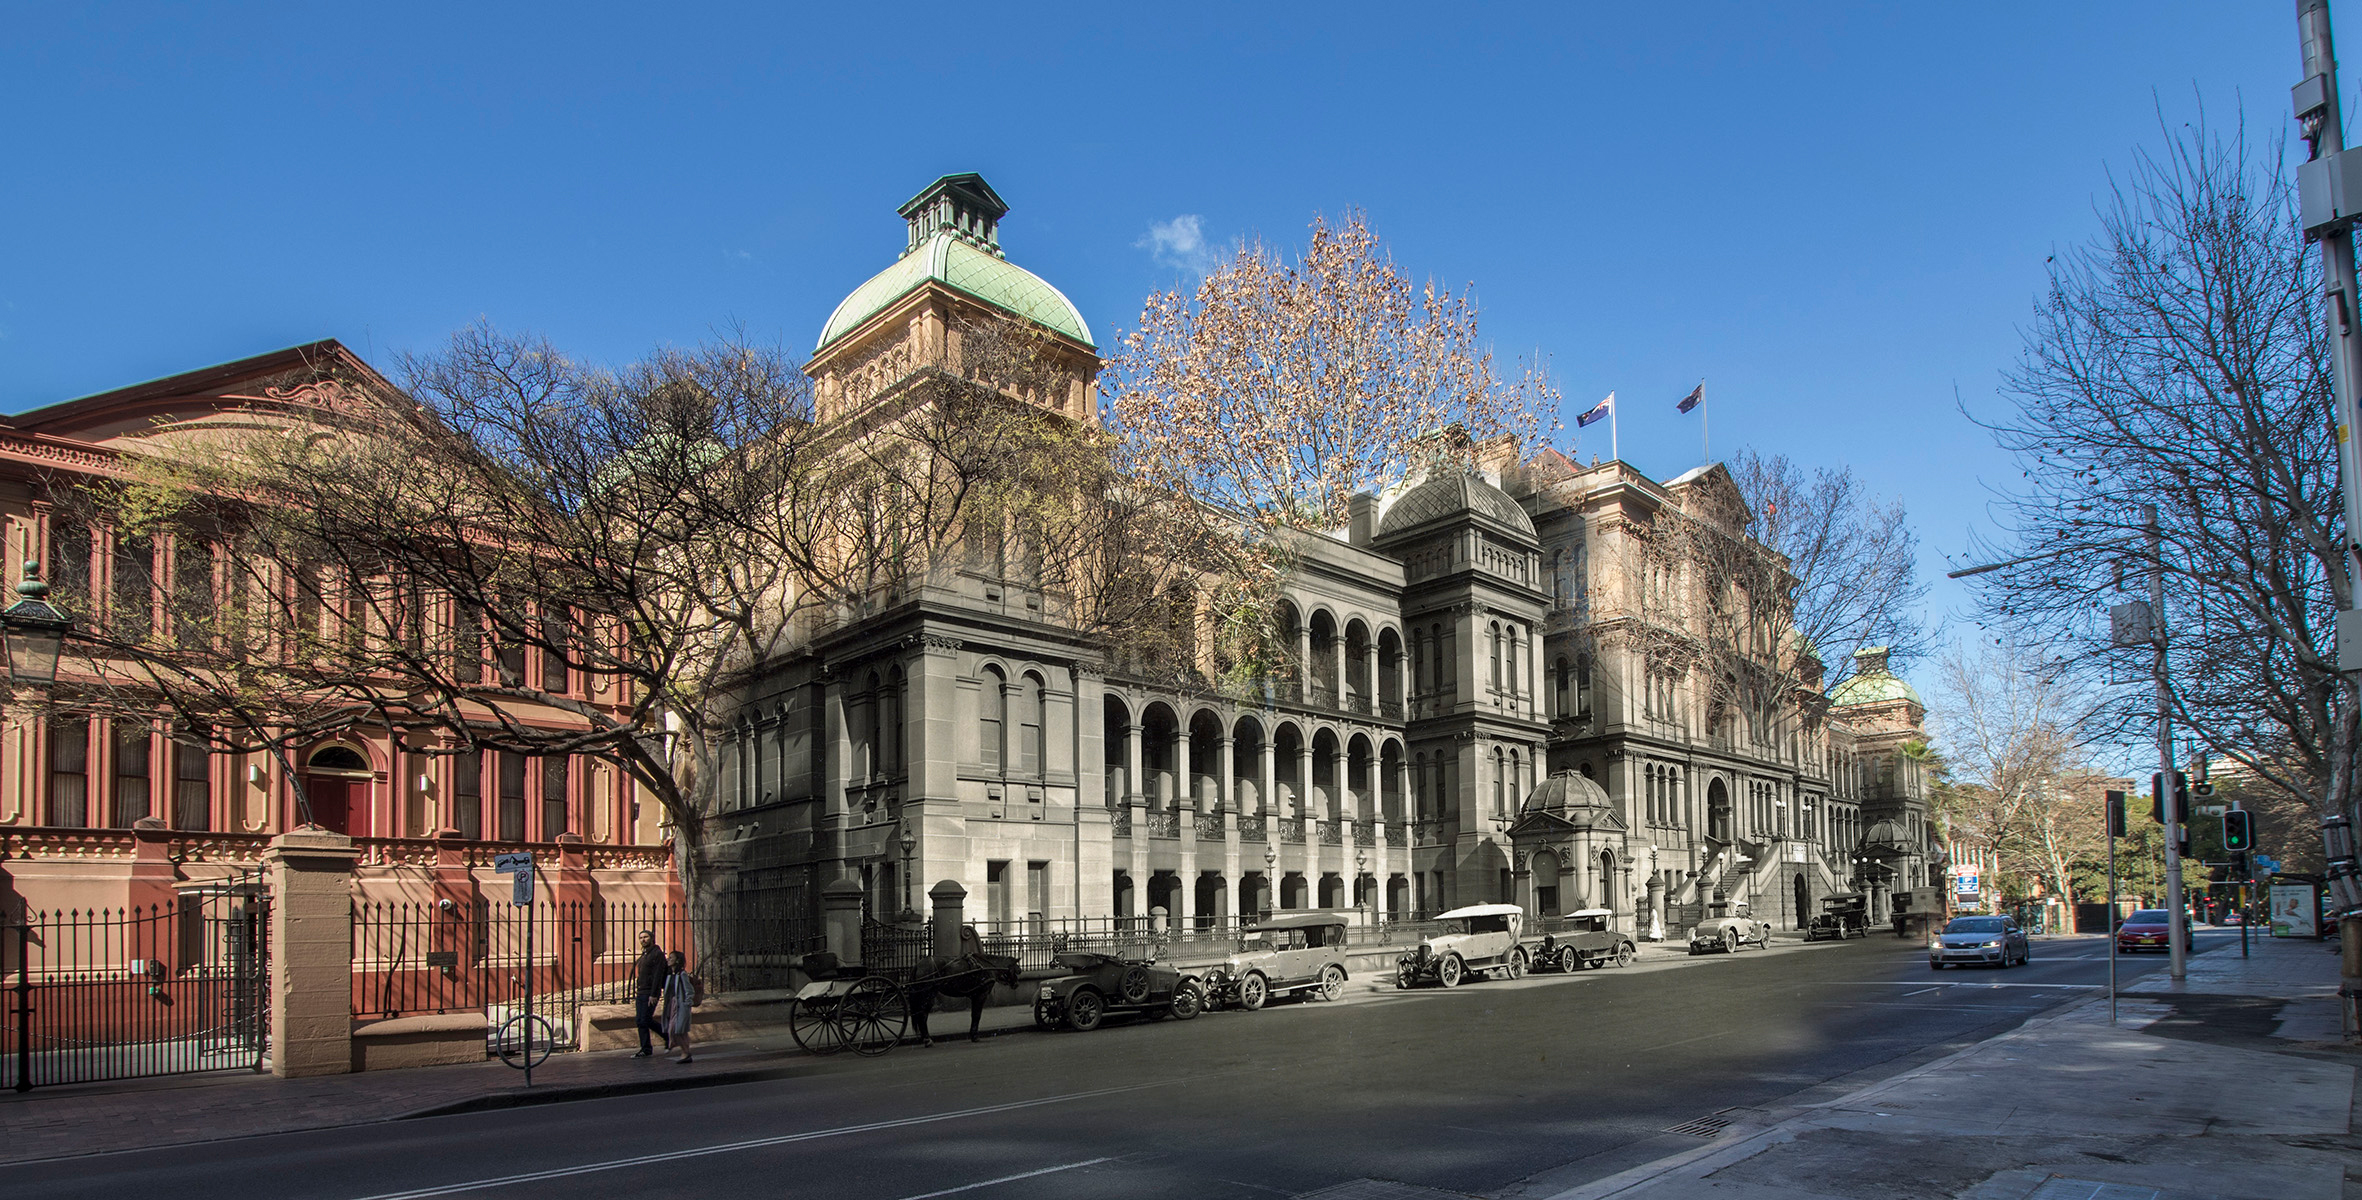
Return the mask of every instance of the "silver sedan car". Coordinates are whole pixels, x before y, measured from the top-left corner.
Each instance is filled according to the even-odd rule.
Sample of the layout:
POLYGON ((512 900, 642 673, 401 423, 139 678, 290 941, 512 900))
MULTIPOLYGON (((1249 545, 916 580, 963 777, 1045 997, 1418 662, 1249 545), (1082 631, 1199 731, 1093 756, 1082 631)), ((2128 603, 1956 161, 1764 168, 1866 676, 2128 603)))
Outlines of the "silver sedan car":
POLYGON ((1941 969, 1948 965, 1980 964, 2006 967, 2030 962, 2030 941, 2013 919, 2003 916, 1968 916, 1952 919, 1929 945, 1930 969, 1941 969))

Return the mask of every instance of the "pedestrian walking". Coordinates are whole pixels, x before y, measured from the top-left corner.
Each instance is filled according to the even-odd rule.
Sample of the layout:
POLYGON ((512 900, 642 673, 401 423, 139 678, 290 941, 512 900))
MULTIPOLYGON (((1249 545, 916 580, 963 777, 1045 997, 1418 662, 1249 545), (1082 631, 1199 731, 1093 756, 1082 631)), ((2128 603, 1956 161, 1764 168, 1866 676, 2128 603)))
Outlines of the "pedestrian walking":
POLYGON ((677 1062, 684 1065, 691 1062, 691 1035, 692 1011, 697 999, 695 981, 687 971, 684 954, 678 950, 669 955, 670 973, 665 981, 663 999, 663 1026, 669 1048, 678 1052, 677 1062))
POLYGON ((635 1020, 640 1046, 633 1058, 646 1058, 652 1055, 650 1032, 658 1028, 655 1017, 671 969, 666 956, 658 945, 652 930, 643 930, 639 936, 641 952, 634 964, 635 994, 635 1020))

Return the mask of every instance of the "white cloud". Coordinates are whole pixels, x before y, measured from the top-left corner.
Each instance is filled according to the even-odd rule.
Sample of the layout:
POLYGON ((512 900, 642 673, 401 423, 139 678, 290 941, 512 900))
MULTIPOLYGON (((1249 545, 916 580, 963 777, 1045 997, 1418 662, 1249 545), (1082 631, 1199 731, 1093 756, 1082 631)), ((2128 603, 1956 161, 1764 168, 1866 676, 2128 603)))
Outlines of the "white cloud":
POLYGON ((1186 214, 1161 222, 1151 222, 1146 234, 1134 243, 1135 247, 1148 250, 1154 260, 1161 265, 1192 272, 1200 276, 1210 273, 1218 265, 1219 256, 1204 238, 1202 216, 1186 214))

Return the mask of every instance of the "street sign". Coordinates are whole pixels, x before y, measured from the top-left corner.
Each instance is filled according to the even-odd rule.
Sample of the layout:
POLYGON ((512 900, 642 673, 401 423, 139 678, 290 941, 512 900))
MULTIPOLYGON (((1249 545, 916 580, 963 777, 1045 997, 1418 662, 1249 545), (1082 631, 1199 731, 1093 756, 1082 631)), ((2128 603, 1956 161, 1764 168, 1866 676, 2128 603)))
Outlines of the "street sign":
POLYGON ((494 860, 495 872, 512 875, 512 905, 526 908, 533 903, 535 871, 533 858, 530 853, 516 852, 497 855, 494 860))

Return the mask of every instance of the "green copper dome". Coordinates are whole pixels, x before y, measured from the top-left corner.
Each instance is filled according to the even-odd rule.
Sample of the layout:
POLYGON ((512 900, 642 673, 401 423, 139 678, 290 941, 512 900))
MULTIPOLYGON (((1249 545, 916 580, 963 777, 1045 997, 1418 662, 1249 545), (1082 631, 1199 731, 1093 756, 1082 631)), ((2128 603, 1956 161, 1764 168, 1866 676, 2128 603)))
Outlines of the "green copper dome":
POLYGON ((1855 652, 1856 673, 1829 693, 1830 704, 1840 706, 1860 705, 1903 700, 1925 707, 1918 693, 1906 682, 1889 671, 1887 663, 1889 647, 1872 647, 1855 652))
POLYGON ((977 174, 963 174, 943 176, 898 210, 911 223, 908 249, 896 262, 854 290, 830 315, 815 349, 821 349, 855 329, 931 279, 988 305, 1030 320, 1095 349, 1086 321, 1069 299, 1048 282, 1003 258, 997 239, 997 223, 1007 208, 977 174))

